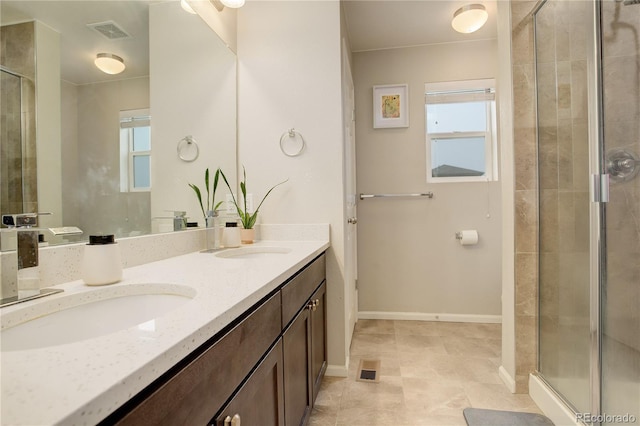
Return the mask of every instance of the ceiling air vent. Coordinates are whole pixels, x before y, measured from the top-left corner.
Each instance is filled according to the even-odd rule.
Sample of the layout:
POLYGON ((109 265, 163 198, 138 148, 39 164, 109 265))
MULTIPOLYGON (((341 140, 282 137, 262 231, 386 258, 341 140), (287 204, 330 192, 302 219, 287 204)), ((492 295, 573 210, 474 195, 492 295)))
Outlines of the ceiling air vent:
POLYGON ((110 40, 114 40, 132 37, 114 21, 105 21, 103 22, 88 24, 87 23, 87 27, 99 33, 106 38, 110 40))

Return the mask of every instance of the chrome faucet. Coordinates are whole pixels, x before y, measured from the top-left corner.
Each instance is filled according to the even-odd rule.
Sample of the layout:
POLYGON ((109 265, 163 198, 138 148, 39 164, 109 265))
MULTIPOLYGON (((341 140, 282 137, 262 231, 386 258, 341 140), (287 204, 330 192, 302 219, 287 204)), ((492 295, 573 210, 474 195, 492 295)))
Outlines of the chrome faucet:
POLYGON ((2 215, 2 223, 10 229, 15 229, 16 235, 16 244, 17 272, 16 276, 17 296, 13 296, 4 298, 0 301, 0 307, 9 305, 63 291, 59 289, 40 289, 39 264, 39 239, 38 235, 40 229, 36 228, 38 215, 47 214, 51 213, 22 213, 24 214, 6 215, 2 215))

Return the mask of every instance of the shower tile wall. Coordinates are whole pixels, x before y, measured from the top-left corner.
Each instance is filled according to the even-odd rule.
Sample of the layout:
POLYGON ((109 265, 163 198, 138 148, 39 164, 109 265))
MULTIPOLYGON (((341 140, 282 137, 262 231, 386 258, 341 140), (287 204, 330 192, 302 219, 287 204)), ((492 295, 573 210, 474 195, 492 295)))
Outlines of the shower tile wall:
POLYGON ((516 393, 528 393, 528 375, 536 369, 537 359, 537 253, 538 249, 537 236, 538 219, 537 214, 537 174, 535 116, 535 96, 533 36, 533 24, 531 13, 537 2, 511 0, 512 39, 512 61, 514 108, 514 114, 515 218, 515 301, 516 393))
MULTIPOLYGON (((549 344, 541 348, 541 363, 551 376, 581 377, 589 366, 586 356, 568 358, 567 353, 552 350, 555 342, 573 338, 586 330, 585 310, 588 304, 583 287, 588 280, 587 233, 578 230, 588 228, 588 215, 577 212, 588 206, 587 181, 576 179, 588 175, 587 162, 586 92, 577 91, 586 77, 586 37, 576 26, 586 29, 590 24, 582 21, 584 14, 575 8, 588 6, 590 2, 568 2, 569 11, 556 11, 543 27, 554 37, 542 40, 546 45, 539 52, 542 73, 540 84, 549 86, 549 96, 540 98, 543 124, 540 134, 540 163, 549 172, 540 178, 540 199, 536 196, 538 158, 536 154, 534 61, 534 34, 531 12, 538 2, 511 0, 516 194, 516 383, 518 392, 527 392, 527 377, 537 366, 536 308, 537 259, 540 254, 540 280, 562 282, 567 288, 549 287, 541 289, 541 329, 549 339, 549 344), (538 248, 538 202, 547 224, 540 229, 541 241, 538 248), (562 271, 569 264, 573 265, 571 274, 562 271), (560 306, 565 310, 560 318, 560 306)), ((603 409, 608 412, 628 412, 630 408, 638 409, 640 369, 640 261, 640 177, 632 182, 612 185, 606 216, 607 270, 606 293, 603 299, 605 313, 603 345, 603 409)), ((640 155, 640 5, 623 6, 622 2, 604 0, 603 5, 604 124, 605 152, 622 146, 640 155)), ((560 7, 560 2, 550 1, 546 6, 560 7)))
MULTIPOLYGON (((34 25, 32 21, 24 24, 8 25, 0 28, 0 63, 6 68, 25 77, 21 82, 14 85, 3 85, 2 104, 0 115, 2 134, 1 152, 2 156, 0 181, 2 189, 0 208, 4 214, 26 211, 37 211, 36 147, 35 128, 35 84, 34 25), (15 190, 24 187, 22 193, 15 190), (20 92, 22 92, 22 103, 20 99, 20 92), (13 104, 17 108, 10 108, 13 104)), ((3 84, 6 78, 11 77, 3 72, 3 84)))

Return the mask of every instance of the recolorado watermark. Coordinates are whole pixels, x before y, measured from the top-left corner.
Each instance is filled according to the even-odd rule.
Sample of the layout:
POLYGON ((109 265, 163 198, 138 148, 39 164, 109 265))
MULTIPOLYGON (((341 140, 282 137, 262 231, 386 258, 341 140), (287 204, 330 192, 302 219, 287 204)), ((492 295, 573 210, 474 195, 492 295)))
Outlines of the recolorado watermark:
POLYGON ((589 413, 576 413, 576 420, 581 421, 588 424, 593 423, 625 423, 629 424, 636 423, 637 419, 635 415, 631 414, 599 414, 597 415, 589 413))

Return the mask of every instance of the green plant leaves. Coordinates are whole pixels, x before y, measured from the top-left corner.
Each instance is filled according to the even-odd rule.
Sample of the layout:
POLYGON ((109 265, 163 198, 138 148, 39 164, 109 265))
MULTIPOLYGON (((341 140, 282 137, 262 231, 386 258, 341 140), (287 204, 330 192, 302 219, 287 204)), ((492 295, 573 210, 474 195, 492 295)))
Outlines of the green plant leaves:
POLYGON ((224 173, 219 169, 221 175, 231 194, 233 201, 244 229, 252 229, 257 221, 258 213, 260 208, 269 194, 278 186, 286 183, 288 179, 277 184, 270 188, 255 210, 251 215, 247 210, 247 203, 246 170, 243 165, 243 181, 240 182, 240 189, 243 196, 243 205, 244 209, 241 209, 236 200, 233 194, 233 192, 224 173))
POLYGON ((210 199, 209 182, 209 168, 207 168, 205 172, 205 183, 207 194, 207 211, 210 210, 209 197, 210 199))
POLYGON ((200 205, 203 215, 203 216, 207 217, 206 216, 203 205, 202 200, 201 192, 198 186, 189 183, 188 185, 193 189, 196 194, 197 197, 200 204, 200 205))
POLYGON ((221 171, 219 167, 214 174, 213 189, 212 193, 210 190, 210 178, 209 167, 205 171, 205 184, 207 196, 206 201, 206 211, 205 210, 202 197, 202 193, 198 186, 193 184, 188 184, 195 192, 199 202, 203 215, 206 219, 207 213, 205 212, 212 210, 213 206, 213 211, 217 210, 222 203, 222 202, 215 203, 215 194, 217 189, 219 178, 221 171))

